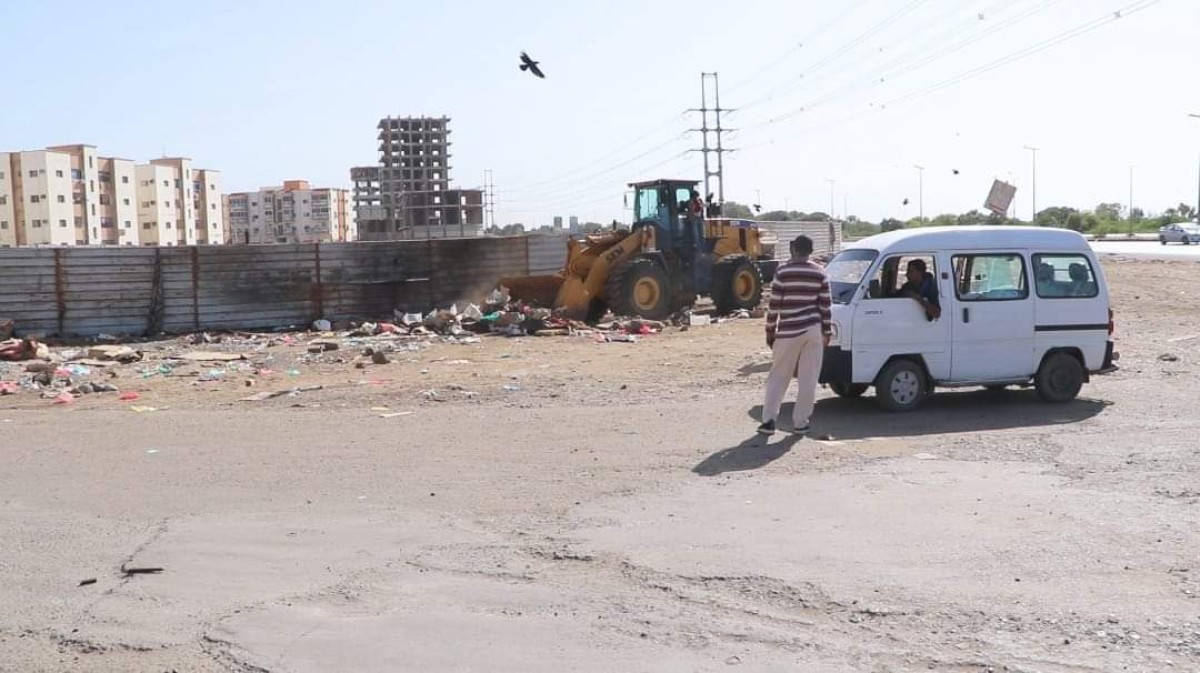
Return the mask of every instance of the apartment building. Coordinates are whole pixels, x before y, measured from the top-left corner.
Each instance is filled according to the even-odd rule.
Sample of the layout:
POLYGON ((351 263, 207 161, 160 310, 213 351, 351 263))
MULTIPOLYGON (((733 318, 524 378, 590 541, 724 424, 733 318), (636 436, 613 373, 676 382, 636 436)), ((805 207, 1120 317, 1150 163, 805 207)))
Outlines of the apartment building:
POLYGON ((351 179, 354 185, 354 204, 360 240, 386 240, 478 236, 482 234, 483 216, 482 190, 451 188, 450 172, 449 117, 385 117, 378 123, 379 165, 351 168, 351 179))
POLYGON ((132 160, 99 156, 94 146, 78 144, 50 147, 44 150, 0 153, 0 247, 99 245, 177 245, 222 242, 223 219, 219 172, 193 169, 187 159, 161 159, 139 167, 132 160))
POLYGON ((302 180, 289 180, 279 186, 265 187, 255 192, 232 193, 225 197, 227 218, 230 231, 230 243, 237 244, 346 242, 357 240, 356 231, 349 190, 333 188, 313 188, 309 182, 302 180))

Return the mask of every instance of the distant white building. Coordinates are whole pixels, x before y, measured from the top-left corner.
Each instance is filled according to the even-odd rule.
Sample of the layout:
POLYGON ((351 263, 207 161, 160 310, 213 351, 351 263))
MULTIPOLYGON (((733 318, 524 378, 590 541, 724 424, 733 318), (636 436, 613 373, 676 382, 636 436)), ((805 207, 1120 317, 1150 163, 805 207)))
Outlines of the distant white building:
POLYGON ((230 243, 237 244, 341 242, 354 241, 358 239, 350 190, 334 188, 313 188, 306 180, 292 180, 275 187, 265 187, 255 192, 230 193, 226 198, 227 217, 230 228, 230 243))

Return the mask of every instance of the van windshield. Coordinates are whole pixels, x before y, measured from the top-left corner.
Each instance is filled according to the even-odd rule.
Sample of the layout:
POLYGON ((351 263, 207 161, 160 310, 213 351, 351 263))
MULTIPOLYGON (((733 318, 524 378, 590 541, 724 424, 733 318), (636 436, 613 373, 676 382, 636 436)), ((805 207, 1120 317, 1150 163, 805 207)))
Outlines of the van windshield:
POLYGON ((830 282, 831 298, 834 303, 845 304, 850 302, 872 264, 878 256, 878 251, 869 249, 849 249, 839 253, 830 261, 825 270, 830 282))

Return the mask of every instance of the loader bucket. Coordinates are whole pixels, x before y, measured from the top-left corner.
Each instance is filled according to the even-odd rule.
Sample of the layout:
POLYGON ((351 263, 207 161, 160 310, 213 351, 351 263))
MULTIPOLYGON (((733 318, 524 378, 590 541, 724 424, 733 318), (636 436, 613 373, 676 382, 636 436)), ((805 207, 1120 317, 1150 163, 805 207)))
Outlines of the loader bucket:
POLYGON ((507 288, 510 296, 514 299, 539 305, 544 307, 555 308, 555 304, 559 290, 563 283, 563 277, 558 275, 545 275, 541 276, 530 276, 508 277, 501 278, 498 285, 507 288))

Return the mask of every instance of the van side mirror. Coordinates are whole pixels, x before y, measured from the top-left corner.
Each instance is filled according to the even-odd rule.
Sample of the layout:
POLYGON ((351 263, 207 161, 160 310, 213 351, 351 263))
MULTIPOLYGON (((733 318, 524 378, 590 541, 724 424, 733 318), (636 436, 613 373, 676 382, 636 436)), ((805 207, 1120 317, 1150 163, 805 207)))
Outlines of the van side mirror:
POLYGON ((882 296, 880 280, 876 279, 873 279, 869 282, 868 287, 867 298, 878 298, 882 296))

